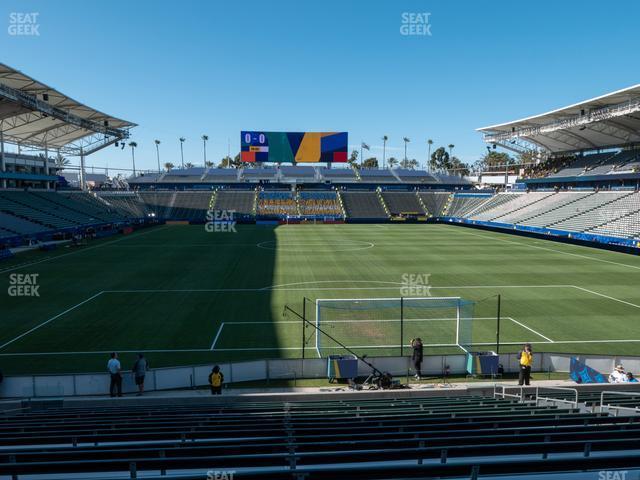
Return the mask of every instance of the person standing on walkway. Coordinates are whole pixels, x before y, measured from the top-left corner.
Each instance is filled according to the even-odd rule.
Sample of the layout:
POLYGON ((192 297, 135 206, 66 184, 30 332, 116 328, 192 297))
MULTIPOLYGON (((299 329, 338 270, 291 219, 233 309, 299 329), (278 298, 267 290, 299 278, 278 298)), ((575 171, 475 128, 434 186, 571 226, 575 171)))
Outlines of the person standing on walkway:
POLYGON ((140 353, 132 369, 133 374, 135 383, 138 387, 138 391, 137 396, 141 396, 144 392, 144 382, 146 373, 148 369, 148 363, 146 359, 142 353, 140 353))
POLYGON ((530 385, 531 370, 533 359, 532 349, 531 344, 527 343, 520 352, 518 357, 520 366, 519 373, 519 385, 530 385))
POLYGON ((224 376, 220 369, 219 365, 215 365, 209 375, 209 382, 211 390, 211 395, 220 395, 222 392, 222 385, 224 381, 224 376))
POLYGON ((110 396, 115 397, 117 392, 118 397, 122 397, 122 386, 121 365, 116 352, 113 352, 109 361, 108 360, 107 368, 110 374, 110 396))
POLYGON ((420 380, 422 375, 421 370, 421 365, 423 361, 423 343, 421 338, 416 338, 412 340, 411 345, 413 350, 412 355, 412 361, 414 368, 416 372, 415 376, 416 380, 420 380))

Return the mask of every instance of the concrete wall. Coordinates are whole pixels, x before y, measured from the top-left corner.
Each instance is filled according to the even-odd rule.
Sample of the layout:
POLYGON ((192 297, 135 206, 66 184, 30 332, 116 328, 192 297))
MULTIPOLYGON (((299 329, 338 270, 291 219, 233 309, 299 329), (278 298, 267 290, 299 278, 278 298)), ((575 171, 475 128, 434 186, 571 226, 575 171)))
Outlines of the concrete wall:
MULTIPOLYGON (((102 395, 108 394, 109 386, 109 375, 105 373, 17 376, 6 376, 0 387, 0 398, 33 398, 102 395)), ((326 378, 327 368, 326 359, 271 359, 222 364, 220 366, 225 378, 225 383, 287 379, 314 378, 326 378)), ((628 371, 640 373, 640 357, 624 357, 589 355, 577 355, 549 353, 534 354, 533 370, 540 372, 569 372, 570 357, 574 356, 604 374, 608 374, 616 364, 622 363, 628 371)), ((212 365, 191 366, 153 369, 148 372, 145 382, 145 391, 161 390, 184 389, 206 386, 212 365)), ((449 365, 451 374, 458 375, 466 373, 466 365, 465 354, 444 356, 438 355, 426 356, 423 365, 423 374, 429 376, 442 375, 444 365, 449 365)), ((409 357, 368 357, 367 361, 382 371, 389 372, 397 377, 412 374, 409 357)), ((507 373, 518 372, 518 361, 515 354, 502 354, 500 360, 507 373)), ((123 376, 123 393, 134 393, 136 389, 131 373, 125 372, 123 376)), ((365 376, 371 373, 371 368, 360 360, 358 367, 359 375, 365 376)))

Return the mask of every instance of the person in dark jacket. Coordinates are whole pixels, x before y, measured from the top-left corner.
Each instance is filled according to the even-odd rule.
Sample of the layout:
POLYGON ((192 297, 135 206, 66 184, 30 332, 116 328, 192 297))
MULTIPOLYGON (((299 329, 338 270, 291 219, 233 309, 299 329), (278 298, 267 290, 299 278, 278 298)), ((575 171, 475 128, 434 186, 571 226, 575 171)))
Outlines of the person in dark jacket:
POLYGON ((416 372, 415 378, 419 381, 422 375, 421 370, 421 366, 423 359, 423 344, 421 338, 416 338, 411 341, 411 345, 413 350, 412 355, 412 361, 414 368, 416 372))
POLYGON ((219 365, 215 365, 210 373, 208 378, 212 396, 213 395, 220 395, 222 392, 222 385, 224 381, 224 376, 220 369, 219 365))

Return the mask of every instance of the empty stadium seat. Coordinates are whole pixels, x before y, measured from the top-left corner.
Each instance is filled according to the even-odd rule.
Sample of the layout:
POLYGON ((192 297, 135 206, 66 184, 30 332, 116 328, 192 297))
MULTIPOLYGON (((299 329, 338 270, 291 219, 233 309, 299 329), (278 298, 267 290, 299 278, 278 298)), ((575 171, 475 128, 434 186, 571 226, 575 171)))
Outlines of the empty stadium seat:
MULTIPOLYGON (((276 402, 243 400, 227 403, 181 403, 159 402, 155 405, 51 406, 45 409, 23 408, 0 418, 0 474, 16 478, 205 478, 207 471, 232 472, 235 479, 273 479, 394 478, 478 478, 479 473, 513 478, 533 472, 556 474, 578 471, 637 467, 637 443, 640 438, 640 425, 634 418, 587 412, 572 407, 540 406, 508 400, 451 393, 447 396, 377 399, 346 399, 276 402)), ((636 397, 628 401, 637 406, 636 397)))
POLYGON ((340 193, 348 218, 361 219, 386 219, 388 216, 378 196, 377 192, 367 192, 345 191, 340 193))

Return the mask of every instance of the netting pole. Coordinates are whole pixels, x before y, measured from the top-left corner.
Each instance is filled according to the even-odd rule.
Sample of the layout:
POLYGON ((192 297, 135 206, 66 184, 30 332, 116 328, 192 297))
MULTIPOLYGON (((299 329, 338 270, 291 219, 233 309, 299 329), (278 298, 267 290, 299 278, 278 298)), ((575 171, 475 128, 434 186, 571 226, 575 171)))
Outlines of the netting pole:
POLYGON ((403 354, 403 348, 404 328, 404 304, 403 297, 400 297, 400 355, 402 358, 403 354))
POLYGON ((497 296, 497 314, 496 335, 496 354, 499 354, 500 342, 500 332, 501 310, 501 296, 499 293, 497 296))
POLYGON ((317 298, 315 301, 315 307, 316 305, 315 311, 316 315, 315 324, 316 331, 315 334, 316 340, 315 344, 316 350, 317 353, 319 358, 323 358, 321 357, 320 348, 320 335, 318 335, 319 328, 320 310, 320 306, 317 298))
POLYGON ((302 358, 304 361, 305 357, 305 352, 306 336, 305 332, 306 326, 306 297, 303 297, 302 316, 302 349, 302 358))
POLYGON ((461 345, 460 340, 460 302, 458 299, 456 302, 456 332, 455 337, 456 344, 464 349, 461 345))

